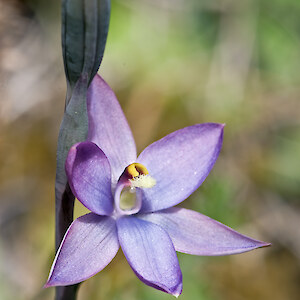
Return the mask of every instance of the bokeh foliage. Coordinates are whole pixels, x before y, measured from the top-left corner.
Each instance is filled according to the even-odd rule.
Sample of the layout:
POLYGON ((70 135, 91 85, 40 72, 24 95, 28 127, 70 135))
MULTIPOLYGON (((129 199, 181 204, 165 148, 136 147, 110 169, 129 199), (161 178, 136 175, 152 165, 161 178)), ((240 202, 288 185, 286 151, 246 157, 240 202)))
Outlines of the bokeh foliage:
MULTIPOLYGON (((153 141, 178 128, 202 122, 215 122, 226 123, 223 149, 215 167, 200 189, 181 205, 199 211, 251 236, 272 242, 272 248, 259 250, 246 254, 228 257, 196 257, 178 254, 182 268, 184 289, 181 299, 230 300, 297 299, 299 291, 300 238, 299 234, 300 132, 300 84, 300 5, 298 0, 266 0, 244 1, 216 0, 210 1, 184 0, 114 0, 112 4, 111 23, 101 73, 116 92, 134 133, 139 151, 153 141)), ((0 173, 0 299, 53 299, 54 289, 42 290, 54 254, 54 201, 55 151, 59 123, 63 115, 65 87, 60 44, 60 1, 27 1, 1 1, 0 20, 0 152, 1 160, 0 173)), ((82 285, 79 292, 79 299, 172 299, 172 297, 145 286, 134 275, 121 252, 106 269, 82 285)), ((83 209, 77 202, 76 215, 83 213, 83 209)))

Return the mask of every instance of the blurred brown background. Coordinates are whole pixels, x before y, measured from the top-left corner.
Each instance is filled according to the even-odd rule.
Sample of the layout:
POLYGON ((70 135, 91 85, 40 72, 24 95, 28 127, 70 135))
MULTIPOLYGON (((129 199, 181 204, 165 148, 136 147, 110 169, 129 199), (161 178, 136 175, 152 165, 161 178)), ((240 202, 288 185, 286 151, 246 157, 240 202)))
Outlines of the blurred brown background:
MULTIPOLYGON (((183 293, 180 299, 227 300, 297 300, 300 293, 300 207, 299 203, 300 191, 300 103, 300 2, 296 0, 210 0, 113 0, 112 6, 111 24, 104 58, 100 73, 116 92, 134 133, 139 151, 155 140, 179 128, 201 122, 213 122, 226 123, 223 150, 213 170, 199 190, 181 205, 199 211, 255 238, 273 243, 272 247, 240 255, 225 257, 200 257, 178 254, 183 273, 183 293)), ((60 0, 0 0, 0 299, 53 299, 54 289, 43 289, 54 255, 54 188, 56 141, 64 107, 65 86, 60 41, 60 0)), ((144 285, 134 275, 123 256, 120 252, 107 268, 81 286, 78 299, 174 299, 144 285)), ((76 216, 82 213, 82 206, 76 205, 76 216)))

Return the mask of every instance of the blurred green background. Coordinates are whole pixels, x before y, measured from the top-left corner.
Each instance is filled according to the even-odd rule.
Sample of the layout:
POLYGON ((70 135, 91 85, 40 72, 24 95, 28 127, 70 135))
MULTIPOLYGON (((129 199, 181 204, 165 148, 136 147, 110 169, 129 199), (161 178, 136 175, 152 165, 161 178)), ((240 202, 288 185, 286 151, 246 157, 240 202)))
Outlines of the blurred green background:
MULTIPOLYGON (((247 235, 273 243, 272 247, 234 256, 222 257, 200 257, 178 254, 183 274, 183 293, 181 299, 196 300, 297 300, 300 293, 300 158, 300 1, 294 0, 113 0, 111 22, 103 63, 99 72, 115 91, 132 128, 139 151, 155 140, 179 128, 201 122, 213 122, 226 123, 223 149, 213 170, 201 187, 182 206, 194 209, 220 221, 247 235)), ((54 288, 43 289, 54 255, 54 187, 56 144, 59 126, 63 114, 66 85, 64 77, 60 41, 60 0, 0 0, 0 299, 54 299, 54 288)), ((112 300, 153 299, 173 299, 173 297, 143 285, 134 275, 120 251, 112 263, 101 272, 80 286, 79 299, 108 299, 112 300)), ((76 216, 80 215, 84 210, 76 203, 76 216)))

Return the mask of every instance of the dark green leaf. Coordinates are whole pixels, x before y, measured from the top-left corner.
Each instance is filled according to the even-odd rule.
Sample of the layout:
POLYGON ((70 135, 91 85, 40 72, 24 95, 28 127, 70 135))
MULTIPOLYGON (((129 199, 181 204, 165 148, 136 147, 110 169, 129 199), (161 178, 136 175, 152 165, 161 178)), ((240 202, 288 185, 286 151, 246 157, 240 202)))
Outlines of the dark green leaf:
POLYGON ((63 0, 62 5, 62 42, 63 54, 66 77, 69 85, 73 89, 81 74, 85 72, 88 76, 88 82, 89 84, 97 72, 102 59, 105 47, 108 30, 110 15, 110 0, 63 0))
MULTIPOLYGON (((66 231, 73 220, 74 197, 69 187, 65 171, 65 163, 68 152, 71 146, 76 143, 85 140, 87 135, 88 125, 86 95, 88 86, 88 76, 84 73, 75 85, 68 104, 67 105, 59 133, 57 151, 57 163, 55 189, 56 227, 56 250, 57 250, 61 242, 66 231)), ((56 300, 74 300, 76 297, 76 291, 79 285, 71 285, 73 286, 59 287, 56 290, 56 300)))

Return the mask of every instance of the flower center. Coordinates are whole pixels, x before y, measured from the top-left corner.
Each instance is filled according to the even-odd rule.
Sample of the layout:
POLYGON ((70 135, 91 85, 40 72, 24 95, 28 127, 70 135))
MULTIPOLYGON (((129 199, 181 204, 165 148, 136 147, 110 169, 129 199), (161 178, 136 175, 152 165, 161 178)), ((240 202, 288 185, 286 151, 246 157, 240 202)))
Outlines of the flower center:
POLYGON ((146 167, 139 163, 133 163, 126 167, 123 173, 120 177, 117 184, 115 192, 115 206, 117 214, 125 215, 129 215, 137 213, 140 209, 142 205, 142 197, 141 190, 145 188, 152 188, 156 184, 156 180, 150 176, 148 171, 146 167))
POLYGON ((148 171, 146 167, 143 165, 139 163, 133 163, 127 167, 125 173, 126 171, 130 178, 131 177, 129 180, 132 188, 151 188, 156 184, 156 180, 152 177, 150 176, 148 171))

